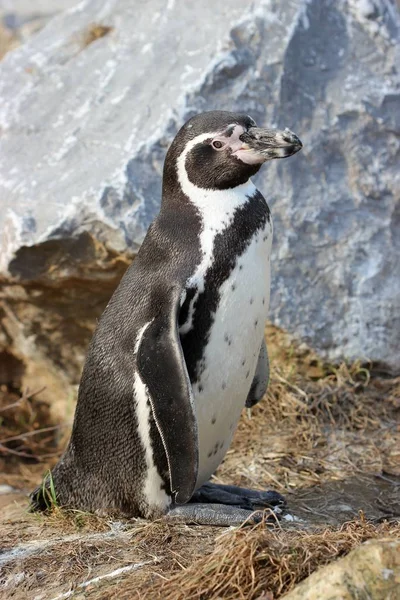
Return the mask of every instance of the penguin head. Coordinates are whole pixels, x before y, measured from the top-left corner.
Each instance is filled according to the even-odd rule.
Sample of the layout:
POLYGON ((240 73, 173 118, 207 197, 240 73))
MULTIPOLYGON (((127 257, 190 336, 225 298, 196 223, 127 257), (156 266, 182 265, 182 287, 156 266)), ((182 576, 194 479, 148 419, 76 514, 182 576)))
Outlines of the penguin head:
MULTIPOLYGON (((233 188, 244 183, 257 172, 262 164, 270 159, 290 157, 302 148, 302 144, 298 137, 288 129, 282 131, 258 127, 252 118, 244 114, 222 111, 211 111, 194 116, 183 126, 176 136, 167 154, 166 163, 169 167, 174 166, 178 175, 183 169, 190 182, 199 188, 210 189, 226 189, 233 188)), ((163 176, 169 173, 167 168, 163 176)))

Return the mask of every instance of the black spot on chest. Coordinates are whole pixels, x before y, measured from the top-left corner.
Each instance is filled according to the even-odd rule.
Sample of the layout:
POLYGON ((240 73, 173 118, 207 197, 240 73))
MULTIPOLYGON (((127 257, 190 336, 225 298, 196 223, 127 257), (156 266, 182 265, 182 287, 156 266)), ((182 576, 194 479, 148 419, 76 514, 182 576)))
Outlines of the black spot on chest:
MULTIPOLYGON (((214 243, 212 263, 205 276, 204 285, 204 291, 200 293, 194 305, 193 326, 189 332, 181 335, 181 341, 191 383, 197 382, 202 371, 202 359, 209 337, 211 328, 214 321, 220 298, 220 289, 223 283, 228 279, 238 260, 248 247, 256 233, 264 229, 270 218, 270 212, 267 204, 261 193, 257 191, 244 206, 237 208, 232 223, 222 232, 216 235, 214 243)), ((185 307, 188 297, 188 293, 183 306, 186 312, 186 317, 181 319, 184 324, 189 309, 189 304, 185 307)), ((190 296, 193 300, 194 293, 190 296)))

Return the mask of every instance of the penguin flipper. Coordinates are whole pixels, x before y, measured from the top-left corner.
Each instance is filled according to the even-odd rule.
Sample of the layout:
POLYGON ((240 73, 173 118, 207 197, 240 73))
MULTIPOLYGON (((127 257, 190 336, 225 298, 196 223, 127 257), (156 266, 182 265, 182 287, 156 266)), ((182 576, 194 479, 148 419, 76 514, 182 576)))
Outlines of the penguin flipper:
POLYGON ((269 381, 269 359, 265 340, 264 338, 261 346, 256 370, 250 390, 246 400, 246 407, 250 408, 259 402, 263 397, 268 387, 269 381))
POLYGON ((166 452, 170 474, 170 484, 177 503, 185 503, 189 501, 195 488, 198 471, 198 444, 197 421, 192 390, 180 341, 178 330, 178 315, 180 307, 180 290, 174 288, 168 301, 164 303, 159 314, 151 322, 144 332, 137 353, 137 367, 141 378, 147 388, 152 412, 166 452))

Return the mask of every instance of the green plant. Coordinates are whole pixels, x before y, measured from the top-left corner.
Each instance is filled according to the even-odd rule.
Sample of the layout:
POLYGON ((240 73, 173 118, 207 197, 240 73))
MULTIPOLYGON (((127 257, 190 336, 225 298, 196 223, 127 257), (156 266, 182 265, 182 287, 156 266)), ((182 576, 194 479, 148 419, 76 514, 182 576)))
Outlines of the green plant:
POLYGON ((48 510, 53 510, 58 507, 58 503, 57 498, 54 482, 50 469, 45 475, 43 479, 42 486, 42 495, 45 503, 48 510))

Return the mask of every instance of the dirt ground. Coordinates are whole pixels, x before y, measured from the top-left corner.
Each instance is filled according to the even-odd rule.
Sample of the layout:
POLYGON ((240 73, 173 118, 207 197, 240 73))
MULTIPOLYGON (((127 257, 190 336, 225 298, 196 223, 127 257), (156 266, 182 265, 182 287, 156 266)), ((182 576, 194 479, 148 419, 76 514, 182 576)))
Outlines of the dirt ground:
POLYGON ((251 411, 244 410, 232 447, 215 475, 215 481, 280 491, 287 497, 288 507, 280 522, 230 529, 162 522, 148 523, 142 520, 114 521, 78 512, 66 512, 56 508, 49 516, 28 514, 26 494, 39 482, 42 475, 57 459, 67 438, 69 428, 49 421, 49 411, 28 391, 21 399, 15 390, 1 388, 0 393, 0 414, 2 429, 0 436, 0 593, 3 598, 47 600, 66 598, 89 598, 236 599, 273 600, 281 597, 316 569, 346 554, 365 540, 388 537, 400 538, 400 378, 393 378, 366 365, 327 365, 308 349, 295 344, 283 333, 271 327, 267 329, 272 369, 271 383, 266 398, 251 411))

